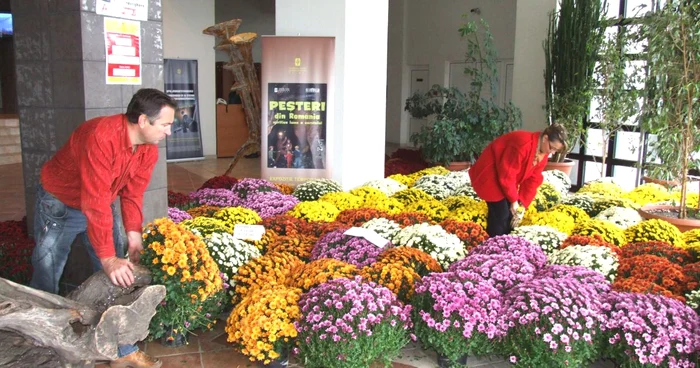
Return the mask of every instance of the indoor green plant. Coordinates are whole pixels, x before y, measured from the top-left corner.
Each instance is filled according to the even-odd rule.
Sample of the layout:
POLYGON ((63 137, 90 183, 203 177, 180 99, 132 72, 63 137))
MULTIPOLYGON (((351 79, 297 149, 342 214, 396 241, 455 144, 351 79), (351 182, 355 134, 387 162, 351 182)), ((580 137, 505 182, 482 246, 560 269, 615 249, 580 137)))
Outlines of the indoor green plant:
POLYGON ((610 29, 614 31, 605 34, 600 44, 598 58, 595 68, 596 89, 594 98, 597 102, 597 107, 591 117, 597 121, 602 134, 601 161, 601 177, 605 177, 606 163, 609 142, 618 132, 623 130, 626 125, 634 125, 636 117, 641 107, 638 101, 642 94, 642 90, 636 87, 643 82, 643 72, 642 68, 632 63, 633 56, 629 54, 629 49, 637 37, 636 28, 627 24, 620 27, 608 28, 608 25, 613 26, 620 19, 608 19, 601 24, 602 29, 610 29))
MULTIPOLYGON (((583 143, 581 137, 584 131, 584 118, 588 113, 591 100, 595 86, 593 74, 603 30, 600 23, 603 6, 601 0, 561 0, 559 10, 550 14, 548 33, 543 45, 545 56, 545 108, 549 124, 558 123, 565 127, 569 138, 566 146, 571 150, 578 143, 583 143)), ((558 162, 564 161, 567 152, 554 154, 552 160, 558 162)))
MULTIPOLYGON (((655 165, 648 168, 650 176, 655 176, 663 172, 670 173, 672 178, 678 179, 681 184, 680 205, 676 207, 678 218, 683 219, 689 215, 686 203, 688 176, 688 169, 697 168, 697 160, 693 160, 693 155, 700 150, 700 128, 698 121, 700 114, 700 105, 697 101, 700 96, 700 19, 700 3, 681 0, 668 0, 664 6, 642 18, 642 35, 648 42, 646 52, 648 73, 645 92, 647 96, 643 121, 644 130, 656 136, 655 140, 649 142, 650 153, 647 157, 647 161, 655 161, 655 165)), ((693 210, 691 216, 697 218, 697 210, 693 210)))
POLYGON ((471 88, 466 94, 455 88, 435 85, 425 93, 418 92, 406 100, 405 109, 415 118, 435 118, 432 123, 411 136, 412 142, 421 148, 423 156, 429 162, 447 165, 456 161, 473 161, 494 138, 521 126, 521 111, 510 102, 503 107, 499 106, 494 99, 497 94, 498 79, 496 66, 497 56, 488 24, 482 19, 480 24, 483 32, 475 21, 466 22, 459 30, 461 36, 467 40, 466 65, 464 73, 472 77, 471 88), (490 98, 481 97, 483 88, 489 88, 490 98))

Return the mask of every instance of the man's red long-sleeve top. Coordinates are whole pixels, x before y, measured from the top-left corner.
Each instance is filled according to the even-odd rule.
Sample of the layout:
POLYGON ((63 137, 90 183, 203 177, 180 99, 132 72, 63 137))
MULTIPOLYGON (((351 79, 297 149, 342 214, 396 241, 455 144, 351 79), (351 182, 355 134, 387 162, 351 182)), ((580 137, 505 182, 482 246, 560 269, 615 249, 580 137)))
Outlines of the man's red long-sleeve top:
POLYGON ((70 207, 80 210, 86 216, 88 236, 99 258, 107 258, 115 255, 115 251, 112 228, 113 218, 110 205, 120 195, 123 223, 126 231, 142 231, 143 216, 142 212, 143 196, 158 158, 158 150, 156 144, 132 145, 128 132, 128 121, 124 114, 94 118, 82 124, 73 132, 68 141, 41 169, 41 182, 45 190, 70 207))
POLYGON ((506 198, 510 204, 519 200, 526 209, 534 198, 538 188, 543 182, 542 172, 547 163, 546 157, 534 166, 533 163, 539 146, 540 132, 516 131, 502 135, 489 144, 469 171, 473 188, 480 198, 488 202, 497 202, 506 198))

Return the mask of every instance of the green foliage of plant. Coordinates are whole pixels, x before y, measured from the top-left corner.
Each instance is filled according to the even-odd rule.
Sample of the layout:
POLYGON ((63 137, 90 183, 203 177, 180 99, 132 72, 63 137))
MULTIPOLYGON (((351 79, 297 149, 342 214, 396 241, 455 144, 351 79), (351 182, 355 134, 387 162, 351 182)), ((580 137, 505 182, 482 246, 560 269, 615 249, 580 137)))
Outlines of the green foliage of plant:
POLYGON ((519 109, 509 102, 502 108, 493 100, 497 94, 498 77, 497 64, 497 55, 493 42, 493 38, 487 23, 482 18, 481 27, 474 21, 467 22, 459 30, 460 34, 467 42, 464 73, 471 78, 470 90, 466 94, 453 87, 444 87, 436 84, 429 90, 423 93, 417 92, 406 100, 405 109, 415 118, 435 118, 431 125, 422 127, 420 132, 412 134, 411 141, 421 148, 424 157, 428 162, 446 164, 455 161, 473 161, 493 139, 516 128, 521 126, 521 114, 519 109), (482 97, 483 88, 489 88, 489 98, 482 97))
POLYGON ((700 86, 700 1, 668 0, 664 7, 642 18, 642 30, 641 35, 648 43, 646 48, 648 75, 646 86, 647 98, 644 115, 643 126, 645 130, 656 135, 656 140, 649 143, 651 154, 646 161, 660 160, 660 164, 652 165, 648 173, 657 177, 664 173, 672 179, 681 179, 682 193, 680 203, 680 218, 686 218, 686 189, 688 169, 699 167, 700 162, 690 156, 695 152, 700 151, 700 86))
MULTIPOLYGON (((601 0, 561 0, 559 10, 550 14, 548 34, 543 44, 545 56, 545 107, 549 123, 559 123, 565 127, 569 137, 567 144, 570 150, 580 141, 583 130, 583 119, 587 115, 595 86, 593 75, 599 47, 602 38, 601 17, 603 6, 601 0)), ((555 161, 564 161, 565 152, 554 156, 555 161)))

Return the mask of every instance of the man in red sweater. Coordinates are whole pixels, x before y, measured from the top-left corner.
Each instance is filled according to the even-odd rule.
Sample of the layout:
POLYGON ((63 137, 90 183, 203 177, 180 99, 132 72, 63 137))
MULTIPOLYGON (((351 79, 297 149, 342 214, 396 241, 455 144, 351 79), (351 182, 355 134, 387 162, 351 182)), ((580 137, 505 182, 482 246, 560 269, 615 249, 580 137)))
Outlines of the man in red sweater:
POLYGON ((566 150, 567 135, 565 128, 557 123, 549 126, 542 132, 517 131, 505 134, 497 138, 487 146, 469 171, 473 187, 480 198, 488 203, 487 233, 491 236, 507 234, 512 230, 510 224, 520 205, 528 208, 543 180, 542 172, 550 154, 566 150))
MULTIPOLYGON (((33 276, 29 286, 52 293, 58 293, 58 284, 74 240, 79 234, 90 255, 95 273, 103 269, 113 283, 122 287, 129 287, 134 281, 132 262, 137 263, 142 249, 143 196, 158 158, 158 143, 171 133, 176 102, 163 92, 153 89, 140 89, 132 98, 125 114, 94 118, 79 126, 60 150, 42 167, 40 183, 37 190, 34 225, 35 248, 32 256, 33 276), (119 221, 124 224, 128 246, 128 258, 124 258, 124 240, 119 230, 119 221), (121 214, 115 207, 116 196, 120 196, 121 214)), ((119 359, 111 363, 111 367, 160 367, 162 362, 143 353, 134 345, 119 346, 119 359)))

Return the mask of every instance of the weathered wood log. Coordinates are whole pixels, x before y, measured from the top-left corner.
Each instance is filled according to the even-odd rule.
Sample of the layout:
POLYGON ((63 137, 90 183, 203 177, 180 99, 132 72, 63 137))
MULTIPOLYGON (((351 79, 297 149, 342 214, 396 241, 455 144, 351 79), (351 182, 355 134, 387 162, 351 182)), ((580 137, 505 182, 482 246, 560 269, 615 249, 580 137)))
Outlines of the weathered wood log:
POLYGON ((55 362, 57 356, 61 366, 75 367, 92 366, 96 360, 113 360, 117 358, 117 346, 136 343, 148 336, 148 326, 157 306, 165 297, 165 287, 161 285, 148 286, 152 278, 143 266, 135 266, 135 282, 130 288, 121 288, 112 284, 104 272, 97 272, 67 298, 37 290, 0 278, 0 336, 0 366, 5 366, 2 362, 11 362, 10 366, 44 367, 55 366, 47 363, 47 349, 54 353, 50 362, 55 362))
POLYGON ((248 152, 252 154, 259 153, 261 149, 261 130, 260 126, 261 112, 261 92, 256 69, 253 62, 252 51, 252 45, 257 37, 257 33, 247 33, 235 34, 241 23, 241 19, 233 19, 207 28, 202 32, 222 39, 216 43, 215 49, 228 52, 231 61, 223 67, 233 73, 236 82, 230 91, 236 91, 241 98, 248 129, 248 138, 237 151, 224 175, 229 175, 241 157, 248 152))

